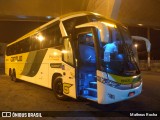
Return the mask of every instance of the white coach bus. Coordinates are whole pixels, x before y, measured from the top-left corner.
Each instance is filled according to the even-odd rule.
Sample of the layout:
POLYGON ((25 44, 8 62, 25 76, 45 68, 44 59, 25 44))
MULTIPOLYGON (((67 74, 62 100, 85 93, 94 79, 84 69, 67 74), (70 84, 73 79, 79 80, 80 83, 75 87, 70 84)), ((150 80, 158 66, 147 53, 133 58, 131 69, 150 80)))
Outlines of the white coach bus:
POLYGON ((59 99, 64 99, 68 96, 76 99, 81 97, 90 100, 94 101, 100 104, 108 104, 132 98, 140 94, 142 90, 142 83, 140 71, 135 58, 135 52, 132 41, 128 33, 127 28, 120 24, 112 20, 107 19, 99 14, 87 12, 78 12, 59 17, 41 26, 27 34, 15 41, 7 45, 5 60, 5 72, 14 82, 18 79, 22 80, 43 86, 48 88, 53 89, 55 96, 59 99))

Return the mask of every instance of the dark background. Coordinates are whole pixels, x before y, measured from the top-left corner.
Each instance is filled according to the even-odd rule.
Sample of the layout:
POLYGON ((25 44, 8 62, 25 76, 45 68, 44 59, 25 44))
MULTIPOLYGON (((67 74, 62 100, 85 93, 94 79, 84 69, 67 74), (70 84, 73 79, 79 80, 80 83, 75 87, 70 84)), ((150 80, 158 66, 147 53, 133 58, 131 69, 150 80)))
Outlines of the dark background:
MULTIPOLYGON (((151 50, 151 60, 160 60, 160 30, 152 28, 150 28, 150 34, 151 50)), ((128 28, 131 35, 136 36, 141 36, 146 38, 148 37, 147 34, 147 28, 143 27, 133 27, 129 26, 128 28)), ((144 41, 137 41, 136 43, 138 44, 138 48, 137 49, 140 61, 141 60, 147 60, 147 53, 146 46, 144 41)))

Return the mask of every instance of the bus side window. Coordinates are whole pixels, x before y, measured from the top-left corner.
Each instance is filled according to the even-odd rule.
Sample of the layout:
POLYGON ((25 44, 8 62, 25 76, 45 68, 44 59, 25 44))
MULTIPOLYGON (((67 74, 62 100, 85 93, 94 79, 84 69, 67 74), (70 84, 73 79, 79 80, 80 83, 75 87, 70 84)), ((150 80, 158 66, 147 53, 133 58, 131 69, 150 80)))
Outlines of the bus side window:
POLYGON ((33 47, 32 37, 34 36, 30 36, 28 40, 29 42, 29 51, 32 51, 34 46, 33 47))
POLYGON ((63 53, 63 60, 70 65, 74 66, 72 65, 74 65, 73 58, 73 52, 71 44, 69 40, 69 38, 62 39, 64 40, 64 49, 62 53, 63 53))
POLYGON ((12 50, 13 48, 13 54, 16 54, 17 49, 17 45, 15 44, 13 44, 12 48, 13 46, 12 50))
POLYGON ((21 46, 20 42, 18 42, 15 44, 17 49, 16 52, 16 54, 18 54, 22 52, 21 50, 21 46))
POLYGON ((73 29, 74 29, 75 26, 86 23, 87 21, 88 23, 88 18, 85 16, 78 16, 80 17, 76 17, 66 20, 63 21, 64 26, 68 34, 71 34, 73 29))
POLYGON ((36 34, 34 35, 29 38, 30 40, 29 39, 30 45, 30 51, 32 51, 40 49, 40 45, 38 39, 37 38, 38 34, 36 34))
POLYGON ((10 55, 14 54, 14 49, 12 44, 10 47, 10 55))
POLYGON ((51 26, 42 32, 45 34, 45 38, 44 43, 45 45, 44 46, 45 48, 59 46, 61 44, 62 45, 61 41, 60 40, 61 36, 62 38, 59 26, 59 24, 56 24, 51 26))
POLYGON ((53 28, 51 27, 49 28, 48 28, 42 32, 44 33, 42 34, 45 34, 45 39, 43 43, 43 48, 47 48, 52 46, 51 45, 53 46, 53 36, 54 36, 53 32, 53 28))
POLYGON ((54 38, 55 42, 54 40, 55 46, 59 46, 63 44, 61 40, 62 35, 61 34, 59 26, 58 25, 55 27, 54 34, 54 38))
POLYGON ((23 43, 23 49, 24 49, 24 52, 29 52, 29 41, 28 41, 28 38, 25 39, 24 43, 23 43), (24 46, 24 45, 26 45, 24 46), (25 46, 26 46, 26 47, 25 46))
POLYGON ((24 53, 29 51, 29 45, 28 38, 25 38, 25 39, 19 42, 20 46, 20 53, 24 53))

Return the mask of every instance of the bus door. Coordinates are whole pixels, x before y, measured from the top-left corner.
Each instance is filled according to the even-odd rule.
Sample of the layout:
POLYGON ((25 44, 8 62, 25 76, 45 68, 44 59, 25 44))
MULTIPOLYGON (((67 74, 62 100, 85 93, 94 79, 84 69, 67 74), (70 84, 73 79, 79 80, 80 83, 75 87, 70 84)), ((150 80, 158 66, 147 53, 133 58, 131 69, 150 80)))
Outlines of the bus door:
POLYGON ((71 42, 69 37, 65 37, 67 38, 63 38, 63 42, 64 48, 62 51, 62 55, 63 67, 64 72, 63 73, 63 94, 65 94, 67 96, 74 98, 76 98, 76 74, 75 70, 76 70, 75 68, 76 64, 75 66, 75 61, 73 49, 73 44, 71 42))
POLYGON ((78 80, 77 78, 78 86, 78 95, 84 98, 85 98, 96 101, 97 99, 97 89, 96 74, 96 57, 95 42, 95 38, 93 33, 94 29, 93 27, 85 27, 83 28, 76 28, 77 49, 76 51, 77 53, 75 54, 79 56, 77 57, 78 63, 78 74, 77 72, 78 80))

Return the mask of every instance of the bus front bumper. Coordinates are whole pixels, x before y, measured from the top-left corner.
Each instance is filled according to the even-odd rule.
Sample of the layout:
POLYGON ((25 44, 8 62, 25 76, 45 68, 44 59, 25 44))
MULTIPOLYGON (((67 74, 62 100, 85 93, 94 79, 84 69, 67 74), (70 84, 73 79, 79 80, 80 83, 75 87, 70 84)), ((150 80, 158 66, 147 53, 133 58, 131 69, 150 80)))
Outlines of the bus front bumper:
POLYGON ((98 93, 98 103, 101 104, 109 104, 122 101, 125 100, 135 97, 141 93, 142 89, 142 81, 141 83, 138 87, 126 90, 122 90, 112 87, 111 87, 107 85, 105 85, 105 90, 104 88, 103 93, 101 92, 102 93, 98 93))

